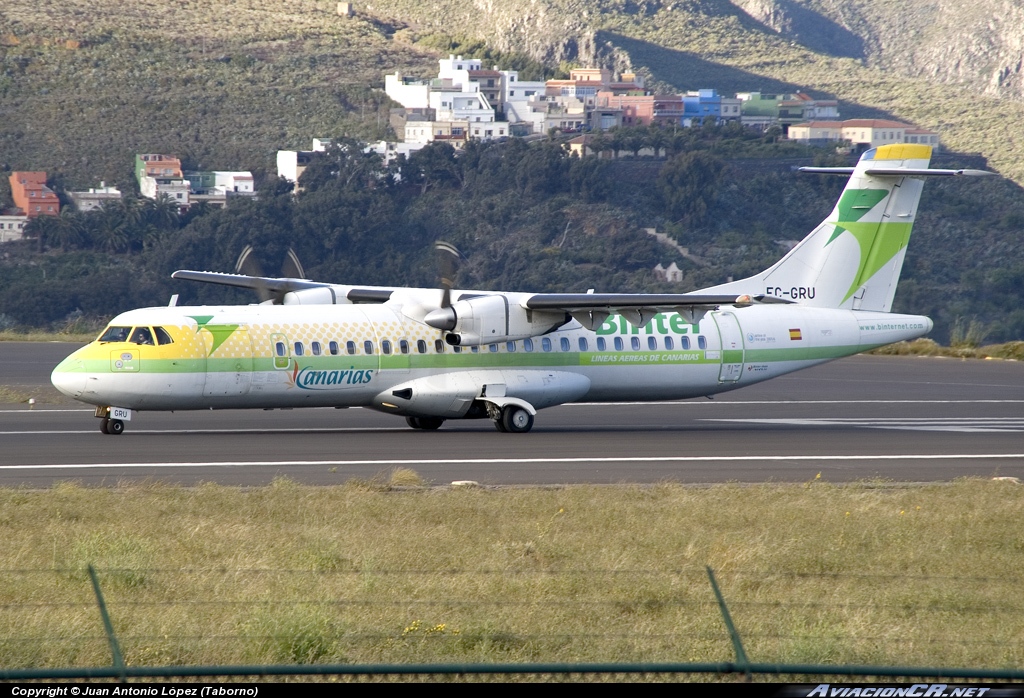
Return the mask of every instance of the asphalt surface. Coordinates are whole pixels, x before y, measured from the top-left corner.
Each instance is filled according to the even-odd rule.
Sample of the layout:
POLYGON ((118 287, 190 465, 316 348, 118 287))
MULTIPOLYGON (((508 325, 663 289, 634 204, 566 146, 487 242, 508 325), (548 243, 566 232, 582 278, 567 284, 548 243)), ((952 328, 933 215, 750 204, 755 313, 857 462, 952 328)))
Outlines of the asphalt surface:
MULTIPOLYGON (((447 422, 438 432, 410 431, 402 419, 363 409, 144 413, 136 415, 121 436, 102 435, 89 407, 73 405, 0 405, 0 486, 46 486, 70 480, 94 487, 131 480, 153 480, 187 484, 209 481, 241 485, 263 485, 282 475, 309 484, 340 484, 352 478, 370 478, 396 467, 410 467, 433 484, 470 479, 484 484, 787 482, 806 482, 820 473, 823 481, 840 482, 879 479, 901 482, 946 481, 965 476, 1024 476, 1024 365, 1016 362, 861 356, 821 366, 708 400, 650 404, 568 405, 539 412, 533 431, 524 435, 499 434, 488 421, 447 422)), ((76 345, 0 343, 0 385, 46 391, 50 369, 76 345)))

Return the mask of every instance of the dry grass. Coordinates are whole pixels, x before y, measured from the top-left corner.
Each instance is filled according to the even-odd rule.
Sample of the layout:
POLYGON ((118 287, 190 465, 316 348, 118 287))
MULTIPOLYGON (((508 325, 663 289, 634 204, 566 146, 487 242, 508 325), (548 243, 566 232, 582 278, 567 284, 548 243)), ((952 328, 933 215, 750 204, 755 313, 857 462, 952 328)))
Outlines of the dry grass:
POLYGON ((31 331, 21 332, 10 330, 1 330, 0 335, 0 342, 59 342, 88 343, 97 338, 99 332, 68 333, 41 331, 31 331))
POLYGON ((554 661, 721 661, 732 654, 703 566, 713 567, 753 661, 934 665, 1019 666, 1023 658, 1024 535, 1020 532, 1024 489, 1012 482, 968 481, 927 487, 833 486, 816 481, 804 486, 630 487, 579 486, 556 489, 419 489, 387 492, 362 486, 307 487, 282 478, 267 488, 135 486, 95 490, 65 484, 48 491, 0 490, 0 605, 0 667, 108 665, 110 659, 84 567, 95 564, 128 662, 137 665, 287 662, 554 661))
POLYGON ((932 339, 922 338, 913 341, 896 343, 876 349, 868 353, 880 355, 896 355, 937 356, 959 358, 1020 360, 1024 359, 1024 342, 1018 341, 982 346, 969 346, 963 345, 946 347, 938 344, 932 339))
POLYGON ((27 404, 31 398, 37 405, 75 405, 81 407, 82 403, 76 401, 64 395, 51 386, 12 386, 0 385, 0 405, 27 404))

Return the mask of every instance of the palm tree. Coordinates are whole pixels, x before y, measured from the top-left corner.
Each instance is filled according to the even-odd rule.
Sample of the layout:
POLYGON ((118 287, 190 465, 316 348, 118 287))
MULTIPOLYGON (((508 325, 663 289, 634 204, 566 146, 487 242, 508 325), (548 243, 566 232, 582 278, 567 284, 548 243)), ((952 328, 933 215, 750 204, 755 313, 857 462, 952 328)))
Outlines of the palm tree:
POLYGON ((60 247, 62 251, 66 251, 71 247, 75 247, 81 244, 85 233, 84 222, 80 214, 69 207, 64 207, 56 218, 51 231, 54 240, 60 247))

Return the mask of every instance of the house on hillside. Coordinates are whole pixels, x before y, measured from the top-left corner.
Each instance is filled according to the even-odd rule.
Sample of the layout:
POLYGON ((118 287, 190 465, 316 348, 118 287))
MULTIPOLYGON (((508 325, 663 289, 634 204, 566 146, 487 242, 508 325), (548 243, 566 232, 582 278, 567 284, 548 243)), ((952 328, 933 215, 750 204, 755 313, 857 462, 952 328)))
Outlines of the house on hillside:
POLYGON ((180 160, 173 156, 161 154, 137 154, 135 161, 135 171, 141 194, 147 198, 155 200, 165 195, 181 209, 189 208, 190 202, 190 186, 188 181, 182 173, 180 160))
POLYGON ((101 208, 107 203, 121 200, 122 194, 116 187, 108 186, 102 181, 99 188, 91 188, 85 191, 70 191, 68 193, 77 209, 82 212, 92 211, 101 208))
POLYGON ((14 171, 9 177, 9 181, 13 200, 16 207, 29 218, 43 215, 58 216, 60 209, 59 198, 46 184, 47 177, 45 172, 14 171))
POLYGON ((813 121, 791 125, 789 129, 789 139, 808 145, 823 146, 840 142, 849 142, 857 152, 884 145, 903 143, 920 143, 939 148, 939 134, 935 132, 897 121, 878 119, 854 119, 843 121, 813 121))
POLYGON ((28 220, 28 216, 23 213, 20 209, 14 209, 0 210, 0 243, 13 241, 22 239, 24 228, 28 220))

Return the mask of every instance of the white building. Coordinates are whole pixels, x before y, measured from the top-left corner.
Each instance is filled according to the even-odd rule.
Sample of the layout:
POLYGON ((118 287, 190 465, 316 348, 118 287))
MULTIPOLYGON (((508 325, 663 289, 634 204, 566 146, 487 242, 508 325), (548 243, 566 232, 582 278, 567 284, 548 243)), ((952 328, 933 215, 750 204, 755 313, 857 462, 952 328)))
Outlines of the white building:
POLYGON ((186 208, 191 204, 190 197, 191 191, 189 182, 186 178, 156 176, 142 176, 139 181, 141 194, 146 197, 155 200, 164 195, 177 204, 179 208, 186 208))
POLYGON ((91 188, 86 191, 76 191, 68 192, 77 209, 82 212, 92 211, 101 208, 106 204, 113 201, 120 201, 122 197, 122 193, 115 187, 107 186, 105 182, 101 182, 100 188, 91 188))
POLYGON ((331 143, 332 139, 325 139, 313 138, 311 151, 293 151, 281 150, 277 152, 277 171, 279 176, 284 178, 291 182, 296 183, 308 165, 314 152, 324 152, 331 143))
POLYGON ((13 214, 9 212, 0 212, 0 243, 13 241, 22 239, 24 227, 28 219, 27 215, 19 214, 13 214))
POLYGON ((407 158, 425 146, 427 142, 404 142, 394 143, 385 141, 382 141, 369 145, 364 150, 365 153, 373 152, 382 157, 386 165, 398 158, 398 156, 403 155, 407 158))
MULTIPOLYGON (((482 70, 482 60, 451 55, 439 60, 438 78, 428 80, 404 77, 399 72, 385 77, 385 90, 389 97, 401 104, 407 110, 434 114, 434 121, 407 120, 403 134, 406 142, 423 144, 435 140, 447 140, 459 145, 469 137, 484 140, 508 137, 509 133, 508 123, 496 121, 496 107, 500 107, 510 91, 507 85, 518 84, 518 75, 514 71, 482 70)), ((531 89, 531 98, 538 90, 543 93, 543 85, 539 83, 531 89)), ((522 98, 523 90, 516 96, 522 98)))

